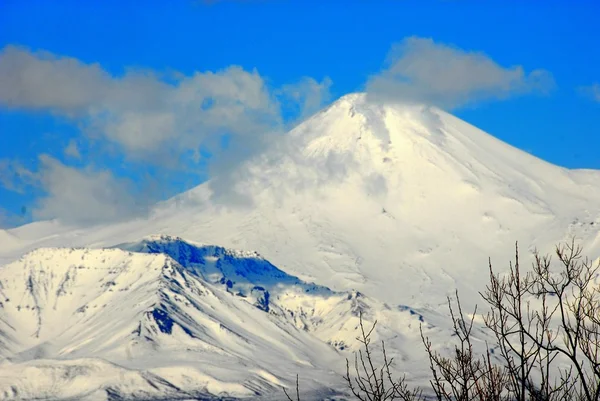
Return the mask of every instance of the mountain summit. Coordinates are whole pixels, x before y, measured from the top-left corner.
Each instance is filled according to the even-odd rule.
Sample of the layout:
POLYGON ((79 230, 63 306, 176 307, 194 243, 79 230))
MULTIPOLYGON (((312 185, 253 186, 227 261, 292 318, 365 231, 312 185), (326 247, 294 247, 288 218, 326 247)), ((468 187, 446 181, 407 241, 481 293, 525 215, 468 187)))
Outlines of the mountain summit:
MULTIPOLYGON (((297 274, 336 288, 358 288, 392 302, 414 301, 435 304, 456 287, 469 291, 487 277, 487 257, 504 266, 517 240, 524 249, 548 250, 557 241, 576 235, 588 246, 596 247, 596 224, 600 222, 600 172, 587 170, 570 170, 553 165, 511 146, 439 109, 416 105, 371 102, 366 94, 351 94, 344 97, 298 126, 241 169, 224 192, 219 186, 208 183, 189 193, 187 199, 200 199, 206 209, 198 212, 196 227, 179 231, 184 236, 205 231, 198 226, 208 226, 220 244, 258 250, 277 264, 297 274), (235 206, 222 211, 216 203, 221 200, 226 204, 229 198, 248 200, 238 211, 235 206)), ((182 212, 167 212, 173 219, 182 212)))

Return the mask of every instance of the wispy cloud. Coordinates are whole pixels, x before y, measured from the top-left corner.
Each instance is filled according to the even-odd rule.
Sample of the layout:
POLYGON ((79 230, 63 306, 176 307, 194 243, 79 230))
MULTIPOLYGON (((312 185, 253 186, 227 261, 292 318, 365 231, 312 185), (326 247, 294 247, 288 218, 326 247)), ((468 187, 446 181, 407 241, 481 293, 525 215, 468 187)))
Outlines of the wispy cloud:
POLYGON ((37 177, 35 173, 28 169, 18 161, 4 159, 0 161, 0 185, 5 188, 11 191, 22 194, 29 188, 33 186, 37 183, 37 177))
POLYGON ((595 83, 589 86, 580 87, 579 89, 581 93, 588 97, 597 102, 600 102, 600 85, 599 83, 595 83))
POLYGON ((50 219, 58 217, 68 223, 81 224, 94 223, 134 217, 144 212, 149 203, 143 201, 142 192, 137 197, 132 187, 139 191, 129 180, 116 178, 109 169, 95 169, 88 166, 82 169, 70 167, 47 155, 40 155, 41 166, 37 175, 44 194, 40 199, 36 208, 33 212, 33 217, 40 219, 50 219))
POLYGON ((69 157, 77 159, 81 159, 81 154, 78 146, 76 141, 72 139, 71 139, 68 144, 65 148, 64 150, 64 154, 69 157))
MULTIPOLYGON (((218 71, 196 72, 190 75, 174 74, 167 76, 148 70, 130 69, 120 76, 112 75, 97 64, 86 64, 75 58, 58 56, 44 51, 33 52, 22 47, 8 46, 0 52, 0 107, 15 109, 42 111, 65 117, 79 127, 81 136, 64 150, 65 155, 77 160, 81 167, 68 166, 50 156, 41 156, 39 170, 29 171, 13 161, 4 161, 4 167, 0 174, 0 182, 4 187, 15 190, 34 185, 42 189, 47 196, 42 198, 33 214, 40 218, 60 218, 87 222, 93 214, 96 220, 120 218, 137 207, 144 211, 148 204, 135 200, 141 184, 125 185, 109 166, 95 165, 81 156, 79 144, 92 141, 96 152, 117 152, 124 160, 137 166, 157 167, 173 174, 202 172, 203 163, 217 161, 224 167, 218 171, 222 177, 269 142, 269 138, 285 129, 286 118, 294 118, 315 111, 328 99, 331 82, 328 78, 320 83, 310 77, 280 88, 270 88, 257 70, 248 71, 238 66, 231 66, 218 71), (292 116, 282 115, 282 101, 293 109, 292 116), (225 135, 230 143, 225 152, 222 145, 225 135), (111 205, 109 210, 101 205, 111 205)), ((159 180, 154 176, 152 186, 168 186, 171 175, 164 173, 159 180)), ((155 197, 146 197, 147 201, 156 201, 155 197)))
POLYGON ((127 217, 134 217, 142 214, 149 205, 145 197, 136 195, 149 195, 141 193, 141 188, 128 180, 115 177, 109 169, 95 168, 90 165, 80 168, 65 165, 54 157, 42 153, 39 157, 37 169, 31 170, 23 166, 17 162, 3 161, 0 175, 3 179, 2 184, 5 188, 22 193, 27 190, 34 190, 40 194, 35 206, 31 211, 32 217, 36 219, 50 219, 59 218, 64 222, 76 224, 80 223, 84 224, 115 220, 127 217))
POLYGON ((503 67, 483 53, 468 51, 444 44, 437 43, 430 39, 415 37, 410 37, 393 47, 388 56, 388 67, 378 74, 371 77, 367 83, 366 90, 371 98, 387 100, 416 102, 439 106, 448 109, 458 108, 482 101, 506 99, 513 96, 534 93, 546 93, 554 88, 554 80, 549 72, 539 69, 526 73, 522 66, 503 67))
POLYGON ((5 106, 15 108, 40 109, 48 109, 72 116, 84 113, 90 108, 104 102, 111 90, 111 77, 96 64, 85 65, 76 59, 65 57, 57 57, 50 53, 43 51, 32 53, 25 49, 13 46, 7 46, 0 54, 0 103, 5 106))
POLYGON ((331 100, 331 94, 330 89, 332 82, 330 78, 326 77, 320 82, 310 77, 303 77, 299 82, 292 84, 287 84, 282 87, 279 92, 283 98, 285 103, 290 105, 300 120, 318 111, 323 105, 331 100))
POLYGON ((180 76, 172 85, 162 80, 160 76, 152 72, 131 70, 121 77, 112 76, 96 64, 85 64, 73 58, 58 57, 46 52, 33 53, 21 48, 7 47, 0 56, 0 103, 6 107, 45 110, 79 120, 88 136, 101 137, 120 146, 128 157, 164 162, 183 149, 196 149, 211 136, 226 132, 235 135, 246 135, 277 128, 281 122, 276 99, 272 97, 261 76, 255 71, 249 72, 235 66, 216 72, 196 73, 190 77, 180 76))

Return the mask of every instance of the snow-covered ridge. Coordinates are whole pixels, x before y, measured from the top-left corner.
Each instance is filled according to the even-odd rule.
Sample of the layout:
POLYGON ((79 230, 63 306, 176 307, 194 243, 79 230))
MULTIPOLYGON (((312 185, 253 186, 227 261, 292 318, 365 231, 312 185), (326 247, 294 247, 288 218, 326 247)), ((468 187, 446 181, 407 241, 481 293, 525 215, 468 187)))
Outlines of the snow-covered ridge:
MULTIPOLYGON (((0 371, 6 370, 13 373, 0 376, 0 399, 19 399, 41 394, 52 398, 120 396, 147 399, 187 396, 251 397, 276 395, 299 371, 312 380, 306 389, 322 395, 339 388, 340 376, 335 374, 348 351, 355 348, 359 311, 363 313, 366 321, 381 320, 375 338, 389 338, 393 345, 414 335, 424 316, 406 306, 391 308, 356 291, 336 292, 326 287, 303 281, 282 271, 254 252, 244 252, 187 242, 180 238, 153 235, 137 242, 104 249, 46 248, 35 250, 0 269, 0 338, 2 342, 0 371), (179 368, 188 365, 195 369, 192 381, 187 370, 179 368), (57 376, 63 377, 60 392, 54 384, 57 376), (32 381, 32 371, 40 377, 32 381), (124 382, 114 377, 130 377, 124 382)), ((435 331, 434 324, 425 324, 428 329, 435 331)))
MULTIPOLYGON (((341 350, 356 349, 355 339, 359 313, 361 311, 366 322, 373 322, 381 312, 389 311, 393 315, 394 309, 374 299, 365 296, 356 290, 334 291, 324 286, 304 281, 281 270, 253 251, 240 251, 186 241, 181 238, 165 235, 145 237, 142 241, 117 245, 118 248, 138 252, 168 255, 191 272, 212 284, 270 314, 294 324, 297 328, 310 332, 321 340, 341 350)), ((424 319, 409 307, 400 306, 395 309, 414 316, 413 321, 424 319)), ((392 331, 384 325, 380 326, 381 330, 392 331)))

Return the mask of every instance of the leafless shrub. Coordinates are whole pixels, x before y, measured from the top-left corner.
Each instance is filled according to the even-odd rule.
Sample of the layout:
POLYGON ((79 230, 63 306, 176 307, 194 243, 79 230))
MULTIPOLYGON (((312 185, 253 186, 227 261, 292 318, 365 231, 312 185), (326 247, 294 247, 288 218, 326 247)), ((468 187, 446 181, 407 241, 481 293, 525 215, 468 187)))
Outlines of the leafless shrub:
POLYGON ((582 249, 573 242, 556 246, 555 253, 558 259, 558 269, 554 269, 551 256, 541 256, 536 252, 532 270, 523 275, 519 263, 518 245, 516 247, 515 264, 511 263, 508 275, 503 277, 495 274, 490 263, 490 282, 482 296, 491 308, 485 319, 486 325, 494 334, 502 358, 509 372, 509 390, 516 400, 575 400, 600 401, 600 288, 596 281, 600 266, 582 257, 582 249))
POLYGON ((296 375, 296 399, 294 400, 292 399, 285 388, 285 386, 283 389, 288 401, 301 401, 299 391, 299 377, 300 376, 296 375))
POLYGON ((360 401, 380 401, 393 400, 414 401, 423 399, 421 391, 416 389, 409 389, 404 376, 394 379, 390 370, 390 368, 393 362, 393 358, 388 358, 385 347, 385 342, 381 341, 383 357, 383 365, 379 367, 375 366, 374 358, 371 343, 371 335, 376 326, 377 322, 376 320, 370 330, 365 330, 362 313, 359 316, 360 329, 361 333, 357 340, 363 345, 359 351, 354 353, 354 374, 351 374, 350 361, 346 358, 346 374, 344 378, 353 395, 360 401))
MULTIPOLYGON (((492 332, 495 342, 480 356, 473 351, 472 334, 477 308, 469 319, 465 318, 458 294, 455 308, 448 297, 448 305, 453 324, 453 332, 458 340, 451 356, 444 356, 435 350, 429 338, 425 336, 421 326, 421 336, 429 361, 432 377, 429 384, 438 401, 569 401, 600 401, 600 262, 595 264, 582 256, 582 249, 573 242, 556 246, 557 269, 549 256, 542 256, 536 251, 532 270, 524 273, 521 269, 517 244, 514 263, 510 263, 507 275, 501 276, 495 273, 489 261, 490 281, 481 296, 490 308, 484 318, 485 326, 492 332), (492 349, 499 362, 493 364, 492 349)), ((357 339, 363 347, 354 354, 353 370, 347 358, 345 379, 349 390, 360 401, 402 400, 406 401, 425 400, 421 389, 409 389, 404 376, 394 379, 391 372, 392 360, 387 357, 385 344, 382 340, 383 366, 376 367, 370 338, 377 322, 367 331, 360 314, 360 335, 357 339)), ((297 376, 296 383, 296 398, 300 401, 297 376)), ((291 397, 285 392, 289 401, 291 397)))
POLYGON ((455 312, 449 297, 448 305, 453 323, 453 332, 458 339, 458 344, 455 345, 452 357, 445 357, 433 349, 431 341, 424 334, 421 326, 421 337, 429 359, 432 377, 430 381, 431 387, 437 399, 449 401, 492 400, 499 401, 508 399, 505 391, 508 378, 506 369, 493 365, 489 351, 483 356, 478 356, 474 354, 472 342, 472 332, 476 309, 469 321, 465 318, 457 291, 456 296, 457 308, 455 312))

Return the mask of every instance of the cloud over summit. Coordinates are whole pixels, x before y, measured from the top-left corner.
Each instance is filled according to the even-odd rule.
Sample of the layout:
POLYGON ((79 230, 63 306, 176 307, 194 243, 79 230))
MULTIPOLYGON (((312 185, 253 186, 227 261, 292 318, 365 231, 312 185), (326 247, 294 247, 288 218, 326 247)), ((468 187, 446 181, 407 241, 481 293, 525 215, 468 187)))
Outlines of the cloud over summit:
POLYGON ((554 80, 549 72, 539 69, 526 73, 522 66, 503 67, 483 53, 467 51, 448 45, 435 42, 431 39, 416 37, 410 37, 393 46, 388 56, 387 67, 380 73, 371 77, 366 84, 367 93, 374 99, 382 100, 418 102, 437 106, 448 109, 452 109, 470 105, 480 101, 501 100, 514 96, 533 93, 546 93, 554 87, 554 80))
MULTIPOLYGON (((156 202, 199 183, 209 174, 220 200, 227 198, 226 194, 244 161, 260 152, 291 126, 317 111, 331 100, 332 79, 325 77, 320 80, 308 76, 274 87, 257 71, 231 65, 215 71, 196 71, 186 74, 127 68, 120 74, 112 73, 97 63, 87 63, 75 58, 9 45, 0 51, 0 107, 11 110, 44 113, 59 117, 77 128, 77 136, 65 144, 60 154, 39 154, 37 167, 23 165, 16 160, 0 160, 0 185, 14 191, 34 191, 41 193, 32 209, 33 217, 46 219, 59 218, 77 224, 119 219, 145 212, 156 202), (173 185, 185 181, 186 185, 173 185)), ((409 37, 393 47, 388 56, 386 67, 379 73, 370 77, 365 85, 368 100, 423 103, 449 109, 468 106, 481 101, 503 100, 513 96, 549 92, 554 86, 552 74, 540 69, 527 72, 522 66, 503 67, 483 53, 467 51, 425 38, 409 37)))

